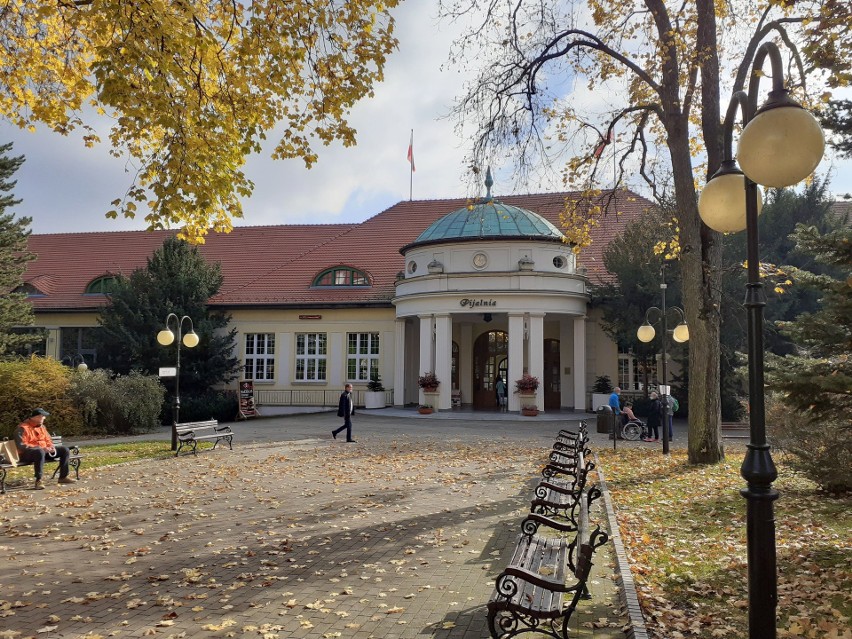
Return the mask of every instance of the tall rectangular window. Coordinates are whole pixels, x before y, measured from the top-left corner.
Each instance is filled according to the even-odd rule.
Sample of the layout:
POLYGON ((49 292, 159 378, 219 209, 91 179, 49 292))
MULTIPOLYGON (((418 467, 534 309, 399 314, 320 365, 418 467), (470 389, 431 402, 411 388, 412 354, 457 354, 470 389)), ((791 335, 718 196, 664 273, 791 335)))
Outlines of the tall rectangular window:
POLYGON ((297 333, 296 340, 295 379, 299 381, 325 381, 327 365, 327 337, 325 333, 297 333))
POLYGON ((266 381, 273 381, 275 372, 275 335, 271 333, 245 334, 244 376, 245 380, 266 381))
POLYGON ((379 333, 349 333, 347 337, 347 381, 369 381, 374 373, 378 373, 379 368, 380 346, 379 333))

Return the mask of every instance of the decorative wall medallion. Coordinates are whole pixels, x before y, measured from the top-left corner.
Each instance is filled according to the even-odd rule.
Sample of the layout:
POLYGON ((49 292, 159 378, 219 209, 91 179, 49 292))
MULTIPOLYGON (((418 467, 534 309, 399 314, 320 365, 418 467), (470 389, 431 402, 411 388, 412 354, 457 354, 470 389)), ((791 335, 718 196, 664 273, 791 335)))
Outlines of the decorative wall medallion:
POLYGON ((408 272, 411 274, 415 273, 417 269, 417 263, 413 260, 408 263, 408 272))
POLYGON ((485 268, 488 262, 488 258, 486 254, 481 252, 477 252, 473 257, 473 264, 475 268, 480 269, 485 268))

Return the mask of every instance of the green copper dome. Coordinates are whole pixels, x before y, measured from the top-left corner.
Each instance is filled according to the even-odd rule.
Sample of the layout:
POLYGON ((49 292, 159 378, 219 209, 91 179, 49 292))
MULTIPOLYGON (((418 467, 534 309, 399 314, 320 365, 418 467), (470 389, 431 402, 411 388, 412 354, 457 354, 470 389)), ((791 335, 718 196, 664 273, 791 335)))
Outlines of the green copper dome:
POLYGON ((563 235, 560 230, 543 217, 527 209, 505 204, 492 198, 490 190, 493 182, 489 168, 485 182, 487 192, 485 197, 472 204, 449 213, 436 221, 420 234, 416 240, 405 248, 424 243, 455 241, 469 239, 512 239, 563 240, 563 235))

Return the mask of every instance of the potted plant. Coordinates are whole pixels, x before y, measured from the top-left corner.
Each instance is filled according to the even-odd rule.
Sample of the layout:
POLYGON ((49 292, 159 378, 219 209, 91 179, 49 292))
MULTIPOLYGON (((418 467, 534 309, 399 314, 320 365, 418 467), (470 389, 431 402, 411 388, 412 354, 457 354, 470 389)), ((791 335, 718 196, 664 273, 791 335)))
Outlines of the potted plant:
POLYGON ((422 404, 418 406, 418 411, 419 413, 424 415, 433 413, 433 407, 430 405, 424 404, 422 404))
POLYGON ((533 376, 528 373, 524 373, 521 379, 515 381, 515 393, 522 395, 535 395, 540 383, 537 377, 533 376))
POLYGON ((524 416, 538 416, 539 411, 536 405, 529 405, 521 407, 521 414, 524 416))
POLYGON ((365 409, 371 409, 386 408, 385 390, 378 372, 374 372, 371 376, 370 380, 367 384, 367 389, 364 395, 365 409))
POLYGON ((600 405, 608 405, 610 394, 613 392, 614 388, 610 378, 608 375, 599 375, 596 379, 592 389, 592 404, 591 408, 594 413, 600 405))
POLYGON ((425 391, 423 392, 436 392, 440 383, 440 382, 434 372, 425 372, 418 379, 419 387, 425 391))

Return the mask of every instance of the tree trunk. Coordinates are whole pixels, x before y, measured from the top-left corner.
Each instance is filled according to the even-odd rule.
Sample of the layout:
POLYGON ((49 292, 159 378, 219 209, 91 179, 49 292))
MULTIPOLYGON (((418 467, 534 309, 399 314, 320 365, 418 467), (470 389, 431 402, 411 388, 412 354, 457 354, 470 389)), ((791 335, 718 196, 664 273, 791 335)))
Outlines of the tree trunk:
POLYGON ((675 184, 675 194, 680 228, 682 287, 685 314, 689 328, 689 422, 688 451, 690 464, 715 463, 725 459, 721 437, 720 366, 720 317, 721 283, 720 279, 721 247, 717 234, 703 229, 698 213, 691 161, 685 127, 669 126, 669 140, 675 184))

